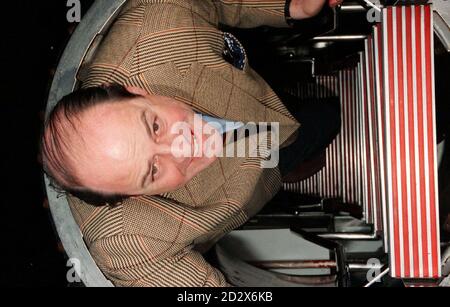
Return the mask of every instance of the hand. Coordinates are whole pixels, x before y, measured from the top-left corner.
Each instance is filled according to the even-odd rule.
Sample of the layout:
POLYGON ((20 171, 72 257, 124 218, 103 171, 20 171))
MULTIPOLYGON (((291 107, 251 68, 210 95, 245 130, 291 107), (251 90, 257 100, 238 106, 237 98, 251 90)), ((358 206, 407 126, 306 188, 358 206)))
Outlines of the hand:
POLYGON ((334 7, 341 4, 344 0, 292 0, 289 8, 291 17, 294 19, 303 19, 312 17, 317 15, 322 9, 327 1, 330 7, 334 7))
POLYGON ((343 2, 343 0, 329 0, 329 6, 332 8, 342 4, 343 2))

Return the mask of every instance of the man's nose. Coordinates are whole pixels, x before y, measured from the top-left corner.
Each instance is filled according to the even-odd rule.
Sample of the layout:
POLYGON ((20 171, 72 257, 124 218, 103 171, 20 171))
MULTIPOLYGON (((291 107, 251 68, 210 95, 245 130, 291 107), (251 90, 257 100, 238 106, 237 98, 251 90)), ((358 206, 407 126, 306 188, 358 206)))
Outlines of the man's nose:
POLYGON ((191 146, 185 142, 181 147, 180 145, 175 142, 171 141, 173 142, 166 142, 158 144, 157 147, 156 153, 161 156, 166 156, 172 158, 183 160, 190 156, 191 152, 191 146))

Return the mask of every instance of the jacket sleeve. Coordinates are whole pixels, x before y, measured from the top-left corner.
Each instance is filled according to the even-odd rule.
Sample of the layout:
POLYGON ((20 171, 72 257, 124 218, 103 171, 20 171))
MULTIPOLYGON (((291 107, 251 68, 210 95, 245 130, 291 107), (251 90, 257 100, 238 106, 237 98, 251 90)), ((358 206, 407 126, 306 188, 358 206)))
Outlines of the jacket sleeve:
POLYGON ((175 287, 223 287, 230 286, 225 280, 221 272, 216 269, 206 262, 204 258, 198 252, 190 251, 189 252, 172 257, 164 260, 164 264, 154 276, 147 276, 136 282, 135 286, 144 287, 152 286, 175 287))
POLYGON ((121 287, 224 287, 229 286, 221 272, 210 265, 203 257, 200 253, 189 248, 185 248, 165 258, 154 260, 155 247, 151 246, 155 242, 144 235, 119 235, 100 239, 90 246, 90 251, 99 266, 108 279, 116 286, 121 287))
POLYGON ((216 269, 206 262, 202 256, 198 252, 190 251, 189 253, 164 260, 167 264, 159 271, 160 280, 155 279, 155 275, 151 278, 144 278, 137 282, 135 286, 149 286, 178 287, 226 287, 230 286, 225 280, 221 272, 216 269))
POLYGON ((215 7, 219 23, 238 28, 252 28, 260 26, 285 27, 289 26, 286 20, 285 12, 286 6, 286 0, 262 0, 258 1, 252 0, 210 0, 215 7))

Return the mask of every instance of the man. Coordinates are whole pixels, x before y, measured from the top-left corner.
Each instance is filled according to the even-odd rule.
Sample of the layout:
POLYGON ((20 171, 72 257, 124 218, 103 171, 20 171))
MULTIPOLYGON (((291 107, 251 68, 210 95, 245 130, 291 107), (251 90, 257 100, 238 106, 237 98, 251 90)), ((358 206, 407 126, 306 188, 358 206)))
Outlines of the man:
MULTIPOLYGON (((259 1, 249 0, 163 0, 153 1, 136 0, 128 2, 81 78, 83 88, 64 98, 56 107, 47 120, 43 140, 43 160, 45 169, 59 187, 69 192, 69 204, 92 255, 103 272, 116 286, 227 286, 224 276, 204 260, 201 253, 228 232, 244 223, 277 193, 281 185, 281 179, 295 163, 282 163, 281 167, 261 168, 261 163, 267 156, 229 158, 194 154, 210 140, 219 145, 222 135, 204 119, 200 121, 201 131, 210 131, 209 136, 195 129, 195 112, 234 122, 275 122, 278 126, 279 145, 287 146, 298 130, 295 149, 307 148, 307 131, 321 130, 316 117, 302 131, 299 124, 265 81, 250 68, 245 51, 235 37, 219 30, 219 23, 234 27, 253 27, 264 25, 279 27, 288 26, 286 20, 312 17, 321 10, 326 0, 259 1), (172 146, 178 136, 184 138, 191 156, 175 153, 172 146), (185 122, 188 134, 173 134, 172 127, 185 122), (111 206, 96 206, 106 202, 111 206)), ((305 151, 305 159, 329 142, 336 129, 332 124, 320 142, 310 136, 317 144, 305 151)), ((333 113, 333 109, 323 105, 322 114, 333 113)))

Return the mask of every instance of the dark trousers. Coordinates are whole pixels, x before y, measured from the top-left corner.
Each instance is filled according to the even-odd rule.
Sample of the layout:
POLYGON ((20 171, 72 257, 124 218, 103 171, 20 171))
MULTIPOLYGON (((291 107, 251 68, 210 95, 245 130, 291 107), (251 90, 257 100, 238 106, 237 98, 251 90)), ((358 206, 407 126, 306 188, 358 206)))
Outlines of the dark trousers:
POLYGON ((300 99, 292 95, 280 94, 280 98, 291 113, 298 121, 301 125, 298 131, 298 135, 295 141, 288 146, 280 150, 280 157, 279 166, 282 177, 295 169, 300 163, 310 160, 325 150, 339 132, 341 127, 340 105, 338 97, 319 99, 309 99, 300 101, 300 99))

